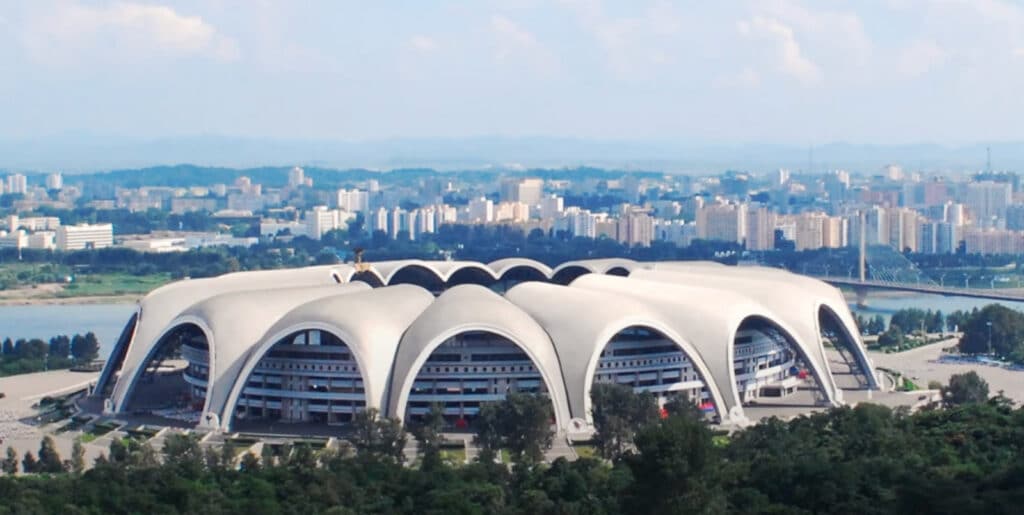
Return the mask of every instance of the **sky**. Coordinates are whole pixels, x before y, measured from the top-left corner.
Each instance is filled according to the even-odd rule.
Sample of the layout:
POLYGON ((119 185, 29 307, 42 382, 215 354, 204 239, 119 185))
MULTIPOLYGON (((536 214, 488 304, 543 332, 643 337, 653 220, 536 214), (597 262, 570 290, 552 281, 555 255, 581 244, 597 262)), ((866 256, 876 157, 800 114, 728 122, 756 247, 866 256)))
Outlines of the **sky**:
POLYGON ((250 138, 365 141, 409 138, 546 137, 604 140, 806 144, 838 142, 890 144, 930 142, 951 144, 1024 140, 1024 0, 617 1, 584 0, 436 1, 171 1, 0 0, 0 139, 17 140, 81 133, 110 138, 173 138, 210 135, 250 138))

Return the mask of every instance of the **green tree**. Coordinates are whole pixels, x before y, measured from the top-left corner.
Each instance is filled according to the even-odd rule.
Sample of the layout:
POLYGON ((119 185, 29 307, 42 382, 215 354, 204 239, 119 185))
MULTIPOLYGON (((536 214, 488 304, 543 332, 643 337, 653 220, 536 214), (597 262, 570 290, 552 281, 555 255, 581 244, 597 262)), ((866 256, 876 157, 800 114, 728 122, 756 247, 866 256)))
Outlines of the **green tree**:
POLYGON ((18 458, 17 453, 14 448, 9 446, 6 451, 6 455, 4 459, 0 464, 0 468, 5 474, 12 475, 16 474, 18 471, 18 458))
POLYGON ((636 432, 645 425, 658 419, 658 408, 655 398, 649 393, 636 394, 630 386, 609 383, 593 384, 591 391, 591 411, 594 425, 597 432, 594 439, 601 455, 608 459, 618 459, 632 443, 636 432))
POLYGON ((7 358, 15 356, 15 347, 14 342, 8 337, 3 340, 2 347, 2 353, 3 357, 7 358))
POLYGON ((43 437, 38 454, 38 472, 55 474, 65 472, 64 465, 56 448, 52 438, 48 435, 43 437))
POLYGON ((199 477, 203 469, 204 455, 198 443, 198 437, 193 434, 184 435, 175 433, 170 435, 165 439, 163 447, 163 454, 168 465, 178 468, 186 477, 194 478, 199 477))
POLYGON ((30 451, 26 451, 26 452, 22 461, 22 470, 26 473, 35 473, 39 472, 39 468, 38 463, 34 455, 30 451))
POLYGON ((76 439, 75 440, 72 447, 72 457, 70 463, 70 470, 76 474, 81 474, 85 468, 85 450, 80 440, 76 439))
POLYGON ((71 353, 75 360, 81 362, 92 361, 98 357, 99 349, 99 343, 94 333, 90 331, 83 336, 76 335, 72 338, 71 347, 71 353))
POLYGON ((990 349, 997 356, 1012 359, 1016 361, 1024 361, 1024 313, 1019 312, 998 304, 992 304, 986 306, 975 314, 970 315, 962 329, 963 333, 959 343, 960 352, 971 354, 981 354, 988 353, 990 349))
POLYGON ((422 420, 412 425, 411 431, 417 440, 422 459, 421 468, 425 470, 432 470, 440 467, 442 463, 440 454, 445 422, 443 414, 443 406, 438 403, 432 403, 428 412, 424 416, 422 420))
POLYGON ((400 421, 380 416, 378 410, 374 408, 368 408, 358 413, 353 417, 351 438, 353 444, 359 451, 361 456, 390 459, 400 463, 404 461, 404 449, 407 438, 400 421))
POLYGON ((898 347, 903 345, 904 341, 904 335, 900 325, 892 324, 887 331, 878 336, 878 345, 885 347, 898 347))
POLYGON ((632 513, 722 513, 726 511, 726 497, 723 485, 720 459, 712 442, 712 434, 704 423, 691 417, 670 416, 644 428, 636 436, 637 455, 628 456, 625 461, 634 478, 626 500, 632 513))
POLYGON ((553 417, 550 398, 539 395, 511 392, 503 401, 483 404, 475 422, 477 431, 476 443, 485 451, 481 453, 481 462, 494 457, 494 452, 503 447, 508 449, 514 462, 529 465, 541 462, 546 449, 550 448, 553 438, 551 427, 553 417))
POLYGON ((988 399, 989 393, 989 384, 974 371, 970 371, 962 374, 955 374, 950 377, 949 384, 941 390, 943 401, 946 406, 951 407, 972 403, 983 403, 988 399))

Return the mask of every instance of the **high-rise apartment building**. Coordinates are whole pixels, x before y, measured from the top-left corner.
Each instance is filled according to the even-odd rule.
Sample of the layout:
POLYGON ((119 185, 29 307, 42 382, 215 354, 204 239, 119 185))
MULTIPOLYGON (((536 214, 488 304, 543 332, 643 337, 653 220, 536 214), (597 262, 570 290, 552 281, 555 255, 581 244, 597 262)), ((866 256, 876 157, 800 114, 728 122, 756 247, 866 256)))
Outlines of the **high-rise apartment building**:
POLYGON ((770 250, 774 248, 775 242, 776 214, 766 206, 758 205, 751 205, 747 211, 747 221, 746 248, 749 250, 770 250))
POLYGON ((535 206, 540 202, 543 191, 543 180, 538 178, 506 178, 502 180, 500 193, 502 201, 507 201, 522 202, 530 206, 535 206))
POLYGON ((337 208, 353 213, 361 212, 365 213, 369 211, 369 192, 357 190, 338 189, 337 194, 337 208))
POLYGON ((48 190, 61 190, 63 187, 63 181, 62 174, 58 172, 47 175, 45 182, 46 188, 48 190))
POLYGON ((27 179, 25 175, 21 174, 12 174, 7 176, 6 181, 6 193, 13 194, 23 194, 27 193, 27 179))
POLYGON ((492 201, 483 197, 479 197, 469 201, 468 208, 468 221, 471 223, 489 223, 494 221, 494 205, 492 201))
POLYGON ((730 241, 742 243, 747 234, 746 227, 746 204, 712 204, 704 207, 697 219, 698 231, 701 237, 710 240, 730 241))
POLYGON ((1007 207, 1011 204, 1012 190, 1012 184, 990 181, 968 183, 965 203, 970 210, 977 227, 985 228, 998 227, 1005 216, 1007 207))

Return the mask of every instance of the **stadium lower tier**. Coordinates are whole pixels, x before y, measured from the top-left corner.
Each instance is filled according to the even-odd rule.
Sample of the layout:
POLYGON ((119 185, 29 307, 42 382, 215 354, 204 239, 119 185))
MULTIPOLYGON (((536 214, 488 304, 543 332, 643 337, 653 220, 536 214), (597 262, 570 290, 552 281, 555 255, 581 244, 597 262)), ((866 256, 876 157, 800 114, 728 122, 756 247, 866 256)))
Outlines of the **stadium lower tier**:
MULTIPOLYGON (((251 420, 344 424, 366 406, 363 381, 358 365, 345 343, 327 331, 309 330, 295 333, 277 342, 261 360, 248 379, 233 411, 236 419, 251 420)), ((450 337, 432 352, 418 372, 409 394, 405 418, 413 420, 428 412, 433 404, 440 404, 447 419, 456 427, 469 423, 484 403, 502 400, 508 392, 546 393, 549 389, 529 356, 514 343, 498 335, 475 330, 450 337)), ((704 380, 675 342, 647 328, 630 328, 615 335, 600 354, 593 376, 593 383, 615 383, 655 395, 661 405, 672 395, 683 395, 707 411, 714 411, 704 380)), ((778 396, 791 392, 801 371, 800 362, 781 334, 769 328, 740 331, 736 338, 734 369, 738 388, 744 403, 765 395, 778 396)), ((189 363, 182 376, 191 387, 189 403, 197 411, 204 405, 208 372, 208 355, 201 341, 182 346, 182 357, 189 363)))

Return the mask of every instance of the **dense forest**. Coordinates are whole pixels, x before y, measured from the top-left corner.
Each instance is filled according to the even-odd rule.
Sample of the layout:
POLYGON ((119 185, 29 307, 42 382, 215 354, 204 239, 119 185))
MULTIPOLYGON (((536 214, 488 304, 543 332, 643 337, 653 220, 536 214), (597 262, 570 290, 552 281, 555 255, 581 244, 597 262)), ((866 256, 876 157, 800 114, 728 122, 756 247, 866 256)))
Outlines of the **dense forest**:
MULTIPOLYGON (((203 453, 194 438, 179 437, 166 440, 162 465, 147 446, 125 447, 119 443, 90 470, 82 472, 80 453, 65 468, 44 441, 40 458, 26 457, 40 474, 0 478, 0 513, 336 513, 481 514, 756 513, 1017 513, 1024 497, 1024 412, 1002 397, 967 396, 946 392, 947 405, 913 413, 869 404, 840 408, 787 421, 771 419, 727 437, 715 434, 705 423, 683 411, 656 416, 641 403, 619 396, 624 408, 600 415, 600 428, 637 426, 624 442, 606 440, 607 459, 582 458, 572 463, 561 458, 549 464, 538 463, 521 453, 512 467, 491 462, 453 466, 437 460, 424 460, 414 467, 404 466, 393 450, 360 442, 358 453, 316 452, 301 446, 282 456, 245 454, 236 466, 231 454, 203 453)), ((4 470, 18 466, 16 456, 4 461, 4 470)))

